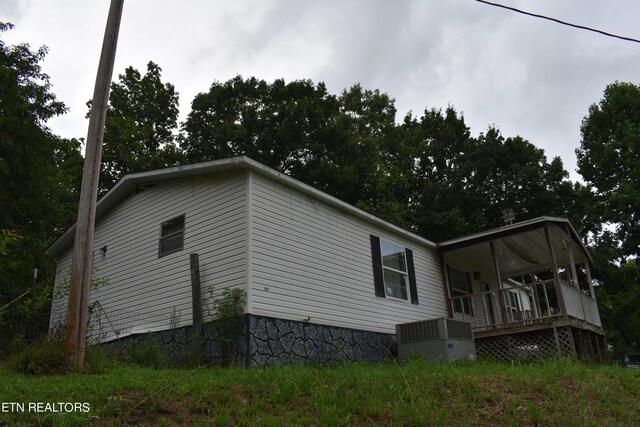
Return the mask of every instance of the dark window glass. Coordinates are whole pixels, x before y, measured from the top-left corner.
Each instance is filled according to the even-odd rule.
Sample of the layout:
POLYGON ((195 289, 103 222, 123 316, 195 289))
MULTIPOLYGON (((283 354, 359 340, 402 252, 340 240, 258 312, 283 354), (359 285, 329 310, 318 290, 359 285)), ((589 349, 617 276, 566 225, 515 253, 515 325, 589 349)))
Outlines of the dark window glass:
POLYGON ((161 235, 159 243, 159 257, 182 250, 184 245, 184 233, 185 219, 184 215, 165 222, 161 224, 161 235))
POLYGON ((473 316, 473 312, 469 295, 471 292, 471 286, 469 273, 462 271, 449 266, 449 276, 451 296, 453 301, 454 311, 457 313, 463 313, 467 315, 473 316))
POLYGON ((408 300, 407 286, 408 280, 405 249, 404 248, 389 242, 381 240, 381 253, 383 268, 383 272, 385 292, 387 296, 408 300))

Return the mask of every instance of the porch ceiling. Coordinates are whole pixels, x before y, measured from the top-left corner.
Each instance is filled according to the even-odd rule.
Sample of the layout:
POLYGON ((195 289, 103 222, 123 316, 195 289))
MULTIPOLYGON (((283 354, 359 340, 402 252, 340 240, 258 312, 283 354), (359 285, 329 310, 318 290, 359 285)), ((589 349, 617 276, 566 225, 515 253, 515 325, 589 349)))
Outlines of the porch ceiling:
POLYGON ((476 270, 493 271, 493 264, 490 247, 490 242, 494 242, 495 252, 501 275, 504 278, 543 271, 551 269, 552 263, 545 236, 545 227, 549 227, 551 243, 559 266, 569 265, 569 245, 573 242, 573 255, 576 265, 590 260, 589 255, 570 225, 567 220, 542 218, 538 220, 516 224, 465 238, 442 243, 440 249, 447 261, 456 260, 471 266, 476 270))

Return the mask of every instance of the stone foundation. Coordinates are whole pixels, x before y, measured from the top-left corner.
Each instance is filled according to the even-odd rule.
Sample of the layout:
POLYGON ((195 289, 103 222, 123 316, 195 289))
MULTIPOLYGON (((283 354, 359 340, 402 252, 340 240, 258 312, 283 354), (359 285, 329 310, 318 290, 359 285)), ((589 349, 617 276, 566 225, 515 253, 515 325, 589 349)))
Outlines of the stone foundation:
POLYGON ((205 323, 202 333, 202 352, 200 357, 193 354, 193 326, 187 326, 168 330, 132 335, 102 344, 108 351, 121 353, 126 359, 132 359, 134 354, 138 357, 147 350, 149 359, 159 358, 158 363, 173 366, 189 364, 197 360, 201 363, 218 364, 233 362, 247 367, 304 364, 317 364, 324 365, 341 362, 380 362, 397 356, 395 335, 366 331, 320 325, 307 322, 299 322, 252 315, 245 315, 243 322, 233 340, 225 342, 217 334, 215 322, 205 323))
POLYGON ((245 366, 258 366, 285 365, 302 363, 320 364, 325 365, 338 362, 379 362, 396 356, 395 335, 327 326, 304 322, 298 322, 258 316, 249 316, 248 323, 248 352, 245 357, 245 366))
POLYGON ((223 355, 223 346, 217 336, 215 324, 211 322, 204 325, 201 338, 202 346, 201 355, 196 355, 193 350, 193 326, 188 326, 155 332, 136 334, 101 344, 108 352, 117 354, 125 360, 138 362, 141 357, 146 365, 145 357, 142 353, 149 353, 146 357, 152 362, 155 356, 153 352, 157 353, 157 363, 161 365, 176 366, 182 366, 202 363, 209 364, 244 363, 244 359, 246 339, 243 334, 238 334, 235 338, 234 342, 229 345, 229 355, 223 355))

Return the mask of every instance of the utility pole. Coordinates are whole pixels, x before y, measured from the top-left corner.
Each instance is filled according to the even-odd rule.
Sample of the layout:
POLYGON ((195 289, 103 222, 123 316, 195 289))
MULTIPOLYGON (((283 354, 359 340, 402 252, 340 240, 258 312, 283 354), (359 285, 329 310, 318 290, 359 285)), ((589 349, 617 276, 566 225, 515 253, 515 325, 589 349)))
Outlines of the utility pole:
POLYGON ((104 128, 109 94, 124 0, 111 0, 92 102, 85 153, 84 165, 73 255, 69 296, 67 329, 66 334, 66 358, 70 369, 79 373, 83 372, 87 327, 88 303, 93 263, 93 244, 98 184, 99 179, 104 128))

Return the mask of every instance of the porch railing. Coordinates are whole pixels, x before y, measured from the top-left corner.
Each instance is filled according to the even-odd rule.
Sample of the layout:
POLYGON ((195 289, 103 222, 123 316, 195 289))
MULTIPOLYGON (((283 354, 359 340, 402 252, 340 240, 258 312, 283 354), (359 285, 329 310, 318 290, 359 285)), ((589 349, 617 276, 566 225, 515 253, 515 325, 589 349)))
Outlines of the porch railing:
MULTIPOLYGON (((553 280, 547 280, 511 288, 492 290, 451 298, 451 306, 456 318, 469 321, 476 327, 496 327, 538 323, 563 317, 559 298, 553 280)), ((562 287, 567 315, 572 318, 585 321, 590 324, 598 327, 602 327, 599 315, 596 300, 587 295, 582 291, 563 283, 562 287)))
POLYGON ((602 326, 597 305, 597 301, 586 294, 581 290, 572 286, 562 283, 563 291, 567 314, 570 317, 585 321, 592 325, 600 327, 602 326))

